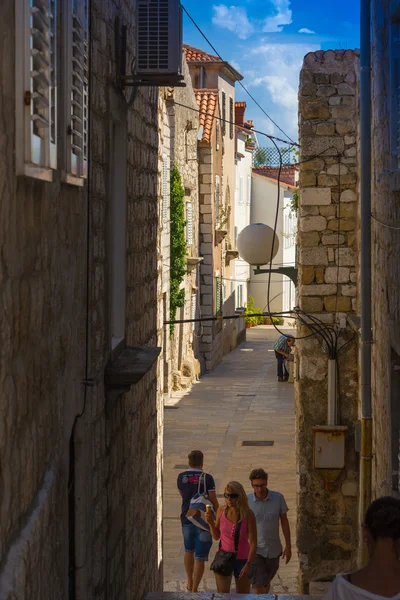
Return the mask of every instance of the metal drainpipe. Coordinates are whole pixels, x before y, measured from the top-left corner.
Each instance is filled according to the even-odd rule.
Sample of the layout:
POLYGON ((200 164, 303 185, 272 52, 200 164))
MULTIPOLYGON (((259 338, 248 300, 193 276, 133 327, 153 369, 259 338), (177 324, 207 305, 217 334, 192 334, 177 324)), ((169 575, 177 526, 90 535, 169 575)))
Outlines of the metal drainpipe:
MULTIPOLYGON (((361 270, 360 274, 361 296, 361 397, 362 423, 360 467, 360 491, 359 516, 362 521, 367 508, 371 501, 372 471, 372 413, 371 390, 371 345, 372 341, 371 300, 371 0, 361 0, 361 15, 360 26, 361 42, 360 65, 360 144, 361 196, 361 270)), ((366 559, 366 544, 362 544, 360 551, 360 563, 364 563, 366 559)))
POLYGON ((204 68, 202 65, 200 68, 200 88, 203 89, 204 87, 204 68))

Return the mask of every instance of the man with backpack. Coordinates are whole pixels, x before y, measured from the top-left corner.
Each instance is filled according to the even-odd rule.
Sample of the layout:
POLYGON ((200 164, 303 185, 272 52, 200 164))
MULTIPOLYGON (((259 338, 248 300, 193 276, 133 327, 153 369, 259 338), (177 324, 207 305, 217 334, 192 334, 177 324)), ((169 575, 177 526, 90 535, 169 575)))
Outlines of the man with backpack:
POLYGON ((177 486, 182 498, 181 520, 185 551, 184 564, 187 575, 187 591, 197 592, 204 572, 204 564, 208 557, 212 544, 212 537, 208 526, 203 519, 195 517, 197 512, 200 516, 201 512, 190 508, 191 501, 195 496, 199 505, 204 501, 210 503, 216 511, 219 505, 216 495, 214 478, 203 471, 204 456, 200 450, 192 450, 188 456, 189 469, 179 474, 177 480, 177 486), (194 518, 190 521, 189 516, 194 518))

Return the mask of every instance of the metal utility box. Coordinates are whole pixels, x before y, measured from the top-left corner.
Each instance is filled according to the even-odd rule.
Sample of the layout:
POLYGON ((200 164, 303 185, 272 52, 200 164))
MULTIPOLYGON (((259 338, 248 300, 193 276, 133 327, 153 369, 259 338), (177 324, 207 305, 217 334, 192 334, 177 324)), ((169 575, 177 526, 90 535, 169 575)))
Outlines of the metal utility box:
POLYGON ((348 429, 347 426, 317 426, 313 428, 314 447, 313 460, 315 469, 330 469, 339 470, 345 468, 345 443, 346 433, 348 429))

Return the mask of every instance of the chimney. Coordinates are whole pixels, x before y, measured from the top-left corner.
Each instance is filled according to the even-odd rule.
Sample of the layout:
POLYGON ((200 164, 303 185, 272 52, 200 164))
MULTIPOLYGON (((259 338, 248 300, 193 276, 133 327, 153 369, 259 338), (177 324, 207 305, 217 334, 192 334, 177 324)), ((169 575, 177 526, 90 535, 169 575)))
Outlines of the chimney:
POLYGON ((235 124, 243 126, 244 124, 244 118, 246 106, 246 102, 235 102, 235 124))

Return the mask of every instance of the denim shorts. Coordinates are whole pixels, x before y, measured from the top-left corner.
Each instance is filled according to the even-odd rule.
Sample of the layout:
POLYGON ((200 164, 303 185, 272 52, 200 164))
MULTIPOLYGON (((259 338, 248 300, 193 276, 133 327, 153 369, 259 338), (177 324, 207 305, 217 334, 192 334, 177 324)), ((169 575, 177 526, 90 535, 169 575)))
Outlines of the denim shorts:
POLYGON ((212 538, 210 533, 190 523, 190 524, 182 524, 182 530, 184 541, 185 552, 195 553, 195 560, 207 561, 212 544, 212 538))

